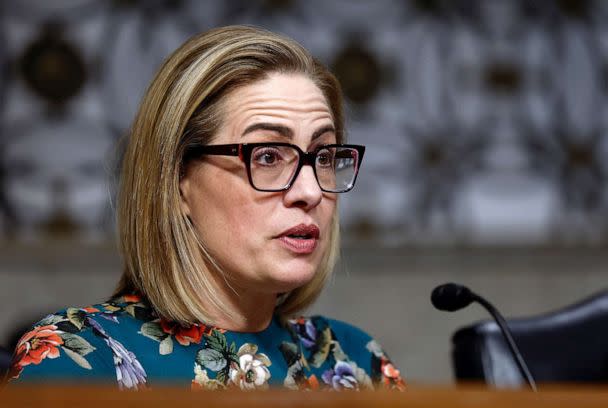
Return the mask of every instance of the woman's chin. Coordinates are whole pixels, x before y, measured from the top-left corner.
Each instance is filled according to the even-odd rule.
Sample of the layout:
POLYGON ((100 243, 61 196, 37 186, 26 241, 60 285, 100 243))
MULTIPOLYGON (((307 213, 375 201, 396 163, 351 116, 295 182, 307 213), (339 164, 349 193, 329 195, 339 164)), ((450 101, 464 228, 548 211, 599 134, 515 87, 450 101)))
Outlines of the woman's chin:
POLYGON ((316 269, 309 267, 307 268, 295 268, 282 270, 277 272, 274 277, 275 285, 278 289, 278 293, 287 292, 296 289, 309 283, 314 277, 316 269))

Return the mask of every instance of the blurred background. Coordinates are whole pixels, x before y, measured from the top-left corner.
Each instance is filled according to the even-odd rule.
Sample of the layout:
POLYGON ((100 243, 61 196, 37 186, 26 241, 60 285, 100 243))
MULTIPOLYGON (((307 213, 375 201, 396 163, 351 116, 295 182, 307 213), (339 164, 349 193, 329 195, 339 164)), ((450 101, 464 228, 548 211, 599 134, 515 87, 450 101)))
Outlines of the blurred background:
POLYGON ((243 23, 265 27, 297 39, 336 73, 346 93, 348 140, 368 146, 356 189, 340 199, 344 247, 336 275, 313 310, 358 324, 377 337, 411 382, 444 383, 454 381, 450 364, 450 337, 455 329, 486 316, 474 306, 451 316, 433 309, 428 300, 432 288, 446 281, 463 282, 492 301, 509 316, 533 315, 564 306, 605 287, 608 231, 608 2, 587 0, 520 1, 516 0, 258 0, 202 1, 193 0, 3 0, 0 9, 0 345, 11 348, 16 333, 45 314, 70 305, 83 305, 105 300, 121 273, 121 261, 116 251, 113 204, 121 139, 127 132, 144 90, 164 58, 191 35, 219 25, 243 23))

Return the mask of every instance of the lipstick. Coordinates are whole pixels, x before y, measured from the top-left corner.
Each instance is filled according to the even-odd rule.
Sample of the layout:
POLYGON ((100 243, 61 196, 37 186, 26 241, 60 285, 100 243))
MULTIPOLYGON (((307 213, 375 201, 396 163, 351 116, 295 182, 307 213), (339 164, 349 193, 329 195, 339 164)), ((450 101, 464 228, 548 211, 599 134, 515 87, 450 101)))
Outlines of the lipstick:
POLYGON ((283 247, 297 254, 309 254, 315 251, 318 242, 320 231, 316 225, 312 224, 308 225, 304 224, 300 224, 281 233, 277 238, 283 247))

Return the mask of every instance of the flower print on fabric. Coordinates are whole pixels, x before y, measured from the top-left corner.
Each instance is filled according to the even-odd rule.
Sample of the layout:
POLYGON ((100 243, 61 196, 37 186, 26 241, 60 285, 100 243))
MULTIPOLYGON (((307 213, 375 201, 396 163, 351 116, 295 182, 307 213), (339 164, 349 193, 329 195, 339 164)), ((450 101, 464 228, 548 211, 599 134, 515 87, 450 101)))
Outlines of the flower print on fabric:
POLYGON ((38 326, 24 336, 19 343, 17 350, 17 354, 22 355, 21 361, 21 365, 38 364, 45 358, 55 358, 59 357, 59 346, 63 345, 65 341, 59 336, 62 332, 57 330, 57 326, 53 325, 38 326))
POLYGON ((18 379, 24 367, 31 364, 38 365, 46 358, 54 359, 59 357, 61 350, 79 366, 90 371, 91 367, 85 356, 96 349, 83 338, 75 334, 80 329, 69 319, 68 314, 73 312, 69 308, 65 315, 49 315, 42 320, 30 331, 23 335, 18 343, 9 372, 9 379, 18 379))
POLYGON ((243 390, 263 389, 267 388, 270 375, 268 368, 272 363, 265 353, 258 353, 258 348, 255 344, 245 343, 236 352, 236 345, 233 341, 229 347, 224 333, 214 329, 210 335, 204 335, 206 342, 205 347, 197 352, 194 368, 195 377, 192 383, 192 389, 216 389, 228 387, 236 387, 243 390), (214 374, 216 378, 209 378, 210 373, 214 374))
POLYGON ((113 322, 118 323, 117 317, 115 316, 113 312, 102 311, 95 307, 89 306, 84 308, 70 308, 66 309, 66 315, 68 319, 74 326, 80 330, 86 326, 86 318, 89 316, 94 314, 105 319, 113 322))
POLYGON ((188 326, 183 326, 175 322, 170 322, 161 318, 160 323, 163 332, 174 336, 178 343, 184 346, 188 346, 192 343, 199 344, 204 334, 210 334, 212 329, 211 328, 201 324, 195 324, 188 326))
POLYGON ((219 381, 215 379, 210 379, 208 375, 207 370, 202 367, 199 363, 195 363, 194 374, 195 372, 195 377, 192 381, 191 388, 193 390, 221 390, 227 388, 224 384, 219 381))
POLYGON ((217 330, 213 330, 211 335, 205 335, 205 347, 198 351, 195 360, 195 374, 199 373, 199 383, 201 380, 201 373, 208 376, 208 370, 216 375, 214 380, 218 381, 220 385, 226 386, 229 378, 230 366, 232 362, 238 363, 238 356, 236 352, 236 346, 234 342, 228 347, 226 338, 224 334, 217 330))
POLYGON ((294 390, 315 390, 319 389, 319 383, 317 377, 313 374, 309 376, 306 375, 306 371, 309 367, 306 361, 302 356, 296 344, 289 342, 282 342, 279 348, 288 367, 287 373, 284 379, 283 384, 286 388, 294 390))
POLYGON ((9 374, 9 378, 17 378, 22 370, 24 366, 31 364, 39 364, 43 359, 48 358, 53 359, 59 357, 59 347, 64 343, 55 325, 48 325, 44 326, 38 326, 23 336, 19 342, 15 352, 15 358, 9 374))
POLYGON ((328 325, 326 320, 318 317, 314 317, 309 319, 305 318, 300 318, 292 320, 288 322, 307 353, 304 357, 308 364, 318 368, 325 362, 330 352, 332 337, 331 329, 328 325))
POLYGON ((353 368, 350 364, 342 361, 338 361, 333 369, 328 370, 323 373, 322 378, 326 385, 330 385, 334 390, 349 389, 353 390, 359 388, 358 384, 353 368))
POLYGON ((314 317, 309 319, 301 318, 289 321, 295 337, 299 342, 300 348, 293 343, 285 342, 279 347, 288 366, 288 372, 284 382, 285 386, 292 389, 311 389, 348 390, 373 389, 371 379, 366 372, 362 369, 344 353, 327 320, 321 317, 314 317), (320 385, 314 373, 312 373, 313 368, 321 368, 328 367, 321 373, 322 384, 320 385))
POLYGON ((370 390, 374 389, 370 376, 345 354, 341 347, 340 343, 332 339, 331 346, 331 352, 330 359, 336 363, 330 373, 325 372, 322 377, 324 382, 334 390, 358 390, 363 389, 370 390), (331 381, 325 381, 327 379, 331 379, 331 381), (345 365, 349 367, 347 369, 345 365))
POLYGON ((95 334, 102 337, 111 350, 116 373, 116 378, 120 389, 136 389, 145 388, 147 374, 137 359, 134 353, 128 350, 119 342, 111 338, 105 331, 100 324, 91 318, 87 318, 87 323, 92 327, 95 334))
POLYGON ((142 302, 142 296, 137 294, 126 294, 121 297, 121 300, 126 303, 132 303, 134 304, 142 302))
POLYGON ((365 347, 371 352, 372 358, 372 380, 377 388, 392 389, 403 391, 406 386, 404 381, 401 377, 400 372, 393 364, 376 341, 372 339, 365 347))
POLYGON ((247 343, 240 347, 238 353, 238 363, 232 361, 229 373, 230 383, 237 386, 243 390, 264 389, 268 387, 267 383, 270 378, 270 372, 267 367, 271 365, 269 358, 264 353, 257 353, 258 347, 255 345, 247 343))
POLYGON ((302 344, 305 348, 309 349, 313 348, 317 344, 317 340, 318 332, 313 323, 311 319, 300 318, 298 319, 292 320, 288 323, 290 323, 297 334, 302 344))
POLYGON ((362 390, 379 388, 403 390, 405 386, 399 372, 376 342, 363 332, 346 324, 319 316, 291 320, 286 324, 279 318, 264 331, 256 334, 231 332, 204 325, 182 325, 161 319, 145 298, 134 295, 112 299, 105 303, 79 308, 69 308, 45 318, 24 335, 17 346, 8 381, 29 381, 40 378, 69 380, 76 382, 92 378, 113 382, 121 389, 144 389, 153 381, 187 384, 193 389, 217 390, 230 388, 248 390, 265 389, 273 385, 295 390, 362 390), (174 376, 170 377, 164 367, 171 367, 174 376))
POLYGON ((146 384, 146 373, 134 354, 128 350, 119 342, 109 337, 104 340, 112 350, 117 382, 120 389, 137 389, 146 384))
POLYGON ((116 298, 107 303, 102 304, 106 312, 115 313, 124 311, 135 319, 146 322, 154 320, 158 318, 157 314, 147 301, 139 295, 135 294, 131 294, 116 298))
POLYGON ((188 346, 191 344, 199 344, 205 334, 210 335, 215 328, 201 324, 195 324, 187 326, 183 326, 176 322, 170 322, 164 319, 156 319, 156 320, 144 323, 141 328, 139 333, 147 337, 159 342, 159 354, 164 355, 173 353, 173 338, 183 346, 188 346))
POLYGON ((146 322, 157 319, 158 317, 155 311, 145 299, 139 295, 135 294, 131 294, 118 297, 99 305, 100 313, 96 315, 118 323, 118 316, 124 316, 123 312, 138 320, 146 322))

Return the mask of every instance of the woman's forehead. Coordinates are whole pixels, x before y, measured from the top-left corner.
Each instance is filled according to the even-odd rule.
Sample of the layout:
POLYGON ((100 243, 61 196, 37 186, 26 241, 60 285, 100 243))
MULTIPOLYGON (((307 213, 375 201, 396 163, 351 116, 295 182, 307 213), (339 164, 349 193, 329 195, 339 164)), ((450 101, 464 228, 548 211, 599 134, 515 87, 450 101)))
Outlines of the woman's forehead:
POLYGON ((224 108, 224 125, 239 128, 241 132, 256 122, 276 122, 283 123, 287 126, 326 126, 333 123, 332 113, 322 92, 310 79, 302 75, 286 74, 275 74, 264 80, 239 88, 226 97, 224 108))
POLYGON ((242 110, 249 109, 268 109, 277 108, 288 109, 295 112, 299 111, 304 113, 317 111, 330 112, 325 96, 312 80, 301 74, 289 74, 275 73, 259 81, 238 88, 229 94, 225 99, 226 107, 233 113, 237 113, 242 110))

